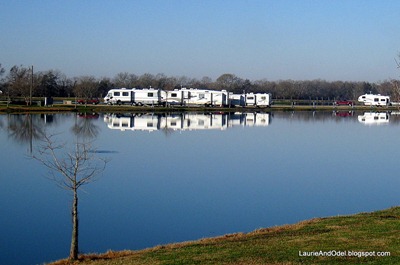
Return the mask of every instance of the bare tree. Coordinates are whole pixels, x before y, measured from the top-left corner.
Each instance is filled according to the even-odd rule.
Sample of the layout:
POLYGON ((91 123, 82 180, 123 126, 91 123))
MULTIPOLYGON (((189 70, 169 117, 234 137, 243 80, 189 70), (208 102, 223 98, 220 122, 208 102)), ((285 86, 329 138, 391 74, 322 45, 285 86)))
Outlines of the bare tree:
MULTIPOLYGON (((392 81, 391 79, 392 89, 392 94, 398 103, 400 100, 400 81, 395 79, 393 79, 392 81)), ((395 58, 396 66, 397 64, 397 69, 400 69, 400 63, 395 58)), ((398 54, 399 59, 400 58, 400 54, 398 54)))
POLYGON ((72 232, 69 259, 72 260, 77 260, 79 251, 78 237, 79 233, 78 212, 78 189, 83 186, 92 182, 103 172, 108 161, 106 159, 95 156, 96 152, 93 150, 90 142, 76 142, 71 149, 68 149, 66 143, 60 144, 56 142, 55 135, 49 135, 44 134, 43 141, 36 152, 32 157, 50 170, 50 175, 52 180, 55 181, 58 186, 71 192, 73 196, 71 215, 72 215, 72 232))
POLYGON ((74 85, 74 92, 76 96, 81 98, 87 101, 89 99, 93 97, 97 97, 98 95, 98 82, 94 76, 82 76, 76 79, 77 82, 75 87, 74 85))
POLYGON ((32 73, 32 69, 23 67, 23 66, 17 67, 19 66, 13 66, 10 70, 8 75, 7 80, 9 84, 9 91, 8 91, 11 96, 14 96, 23 97, 27 105, 31 102, 29 102, 31 92, 34 87, 32 87, 32 82, 33 78, 32 73))
POLYGON ((113 81, 117 87, 124 88, 131 88, 135 87, 135 86, 138 81, 138 77, 134 74, 130 74, 127 72, 119 72, 113 79, 113 81))

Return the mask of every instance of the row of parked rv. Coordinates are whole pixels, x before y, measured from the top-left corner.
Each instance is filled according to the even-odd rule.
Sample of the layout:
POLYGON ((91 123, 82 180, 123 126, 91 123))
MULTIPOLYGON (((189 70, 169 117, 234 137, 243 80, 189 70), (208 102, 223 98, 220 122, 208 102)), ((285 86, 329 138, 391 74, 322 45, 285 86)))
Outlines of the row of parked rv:
MULTIPOLYGON (((119 89, 111 89, 104 98, 104 102, 111 105, 120 105, 125 104, 141 106, 144 105, 161 105, 165 106, 169 105, 192 106, 241 106, 270 107, 272 102, 271 93, 252 93, 234 94, 225 90, 212 90, 188 88, 184 88, 167 91, 159 89, 151 88, 138 89, 134 88, 130 89, 124 88, 119 89)), ((359 102, 369 106, 389 106, 393 104, 390 99, 390 97, 378 94, 363 94, 358 99, 359 102)), ((353 102, 349 101, 343 101, 347 105, 353 105, 353 102)), ((340 100, 338 104, 343 104, 340 100)))
POLYGON ((133 88, 131 89, 122 88, 118 89, 113 89, 108 92, 104 99, 105 104, 118 105, 126 104, 142 106, 143 105, 161 105, 165 106, 169 105, 192 106, 245 106, 268 107, 271 105, 271 94, 267 93, 252 93, 234 94, 225 90, 211 90, 188 88, 177 89, 170 91, 166 91, 159 89, 151 88, 139 89, 133 88))

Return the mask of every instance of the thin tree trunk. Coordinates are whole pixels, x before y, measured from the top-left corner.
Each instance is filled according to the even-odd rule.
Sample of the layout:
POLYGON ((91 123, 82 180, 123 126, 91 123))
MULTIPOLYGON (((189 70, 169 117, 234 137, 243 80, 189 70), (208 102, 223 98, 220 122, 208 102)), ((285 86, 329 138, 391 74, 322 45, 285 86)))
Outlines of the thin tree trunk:
POLYGON ((70 254, 69 258, 72 260, 77 260, 78 258, 78 203, 77 188, 72 191, 74 192, 72 210, 72 236, 71 241, 70 254))

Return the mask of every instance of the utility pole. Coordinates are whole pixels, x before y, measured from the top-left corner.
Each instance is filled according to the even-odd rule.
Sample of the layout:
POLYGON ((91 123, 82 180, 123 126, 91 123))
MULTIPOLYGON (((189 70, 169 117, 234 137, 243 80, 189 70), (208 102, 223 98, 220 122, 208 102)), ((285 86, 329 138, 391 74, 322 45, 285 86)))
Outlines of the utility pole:
POLYGON ((33 66, 32 64, 31 73, 31 77, 30 92, 30 97, 29 104, 31 107, 32 103, 32 98, 33 82, 33 66))

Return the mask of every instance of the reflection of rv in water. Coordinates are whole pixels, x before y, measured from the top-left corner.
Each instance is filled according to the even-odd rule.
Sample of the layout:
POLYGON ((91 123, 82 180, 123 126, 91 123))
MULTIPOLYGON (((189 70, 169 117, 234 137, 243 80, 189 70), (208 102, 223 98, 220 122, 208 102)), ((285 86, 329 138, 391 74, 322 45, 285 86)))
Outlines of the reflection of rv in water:
POLYGON ((385 96, 378 94, 363 94, 365 95, 361 95, 358 99, 358 101, 364 103, 364 105, 371 106, 389 106, 391 105, 390 98, 389 96, 385 96))
POLYGON ((389 114, 385 112, 366 112, 362 115, 359 115, 358 117, 358 121, 367 125, 379 125, 388 124, 389 122, 389 114))
POLYGON ((147 131, 164 130, 166 129, 174 131, 179 130, 183 131, 188 130, 207 130, 216 129, 223 130, 229 127, 240 125, 243 126, 268 126, 270 121, 269 113, 225 113, 221 114, 211 113, 204 114, 198 113, 181 113, 177 114, 108 114, 104 116, 104 120, 107 124, 108 128, 124 131, 128 130, 137 131, 147 131))
POLYGON ((142 114, 138 115, 132 114, 113 114, 109 115, 105 115, 104 120, 107 124, 109 129, 118 129, 122 131, 129 130, 154 131, 160 129, 160 121, 158 115, 148 114, 142 114))

